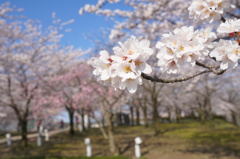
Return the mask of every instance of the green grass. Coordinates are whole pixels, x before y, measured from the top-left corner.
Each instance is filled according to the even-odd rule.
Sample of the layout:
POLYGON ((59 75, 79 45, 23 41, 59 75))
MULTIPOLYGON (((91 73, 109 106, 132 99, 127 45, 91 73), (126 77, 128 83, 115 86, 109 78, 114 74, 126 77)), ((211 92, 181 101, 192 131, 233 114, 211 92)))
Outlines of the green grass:
POLYGON ((98 156, 100 157, 27 157, 9 158, 12 159, 131 159, 129 158, 120 156, 114 157, 102 157, 98 156))
POLYGON ((194 120, 185 120, 178 123, 160 123, 161 134, 158 136, 154 136, 154 131, 151 125, 149 129, 142 126, 121 126, 115 128, 115 139, 120 151, 120 156, 116 157, 108 157, 112 155, 109 152, 108 141, 104 139, 98 129, 93 129, 86 133, 82 134, 77 133, 73 136, 69 136, 67 132, 50 137, 50 142, 43 142, 43 147, 36 147, 36 140, 30 141, 30 146, 26 148, 21 146, 20 143, 14 143, 12 147, 7 147, 4 145, 0 145, 0 158, 11 159, 134 159, 134 138, 138 136, 142 138, 143 142, 141 145, 141 152, 145 159, 158 159, 160 155, 162 159, 207 159, 205 158, 214 159, 239 159, 240 153, 240 128, 232 124, 220 119, 215 119, 204 123, 194 120), (87 137, 91 138, 93 150, 93 158, 84 157, 86 153, 84 139, 87 137))

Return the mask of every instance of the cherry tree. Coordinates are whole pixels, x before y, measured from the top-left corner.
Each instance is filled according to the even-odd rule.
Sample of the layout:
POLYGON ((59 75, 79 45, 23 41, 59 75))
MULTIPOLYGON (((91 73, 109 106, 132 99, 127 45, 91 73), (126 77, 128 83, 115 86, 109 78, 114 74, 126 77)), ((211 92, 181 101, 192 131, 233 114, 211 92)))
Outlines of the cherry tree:
POLYGON ((93 103, 92 101, 91 108, 94 110, 98 112, 98 114, 101 113, 101 117, 105 118, 104 119, 104 124, 99 124, 101 123, 98 116, 94 114, 92 114, 92 116, 96 121, 99 125, 100 130, 102 133, 105 139, 108 139, 110 153, 114 155, 118 155, 119 153, 119 149, 117 146, 114 136, 114 127, 115 115, 117 114, 120 107, 128 103, 129 99, 129 97, 125 96, 125 92, 123 91, 116 91, 115 89, 102 84, 102 82, 95 79, 95 83, 92 83, 91 87, 94 89, 95 98, 93 103))
POLYGON ((61 48, 58 44, 62 36, 58 27, 56 26, 49 26, 44 32, 39 21, 19 19, 10 15, 18 9, 12 9, 8 3, 5 3, 0 6, 1 10, 0 20, 1 24, 0 29, 1 34, 0 38, 1 42, 0 49, 0 90, 1 94, 0 105, 5 107, 6 106, 10 107, 14 112, 21 128, 21 135, 25 146, 28 146, 27 135, 27 124, 29 119, 40 113, 47 113, 47 111, 35 111, 40 109, 42 110, 49 107, 40 107, 44 95, 42 89, 46 78, 58 69, 56 63, 59 62, 59 57, 64 55, 68 52, 75 53, 72 47, 61 48))
POLYGON ((74 64, 71 60, 67 63, 60 69, 47 79, 46 91, 50 92, 48 98, 47 96, 46 103, 50 104, 57 109, 57 108, 61 109, 63 108, 68 112, 70 125, 70 131, 69 129, 70 134, 74 134, 74 115, 78 109, 78 112, 83 109, 87 109, 88 105, 92 102, 91 92, 94 90, 89 87, 89 82, 91 81, 91 77, 89 73, 90 71, 90 67, 85 63, 81 60, 76 60, 74 64))

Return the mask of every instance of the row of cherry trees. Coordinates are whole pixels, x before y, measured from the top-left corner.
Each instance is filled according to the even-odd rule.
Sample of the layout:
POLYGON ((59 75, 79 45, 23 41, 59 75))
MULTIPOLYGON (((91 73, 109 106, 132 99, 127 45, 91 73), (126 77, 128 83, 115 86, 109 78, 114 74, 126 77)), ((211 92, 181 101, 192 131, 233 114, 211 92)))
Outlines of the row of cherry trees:
MULTIPOLYGON (((78 58, 87 53, 79 49, 74 49, 72 46, 62 47, 58 44, 63 34, 62 29, 62 24, 55 23, 46 29, 43 29, 40 22, 32 20, 28 20, 24 17, 16 16, 15 12, 19 12, 21 10, 13 7, 8 3, 5 3, 0 6, 1 13, 0 18, 0 53, 0 97, 0 106, 5 114, 4 118, 11 119, 16 118, 21 129, 22 140, 24 141, 24 145, 28 145, 27 138, 27 127, 29 119, 42 120, 47 118, 50 116, 59 114, 64 108, 72 115, 72 109, 75 109, 78 101, 81 101, 83 97, 79 93, 75 95, 71 87, 78 89, 77 92, 86 92, 90 91, 86 88, 84 88, 85 83, 77 83, 79 78, 84 77, 86 72, 85 68, 80 66, 84 63, 78 58)), ((87 103, 81 103, 83 108, 87 103)), ((73 131, 71 127, 71 134, 73 131)))
MULTIPOLYGON (((2 113, 1 117, 2 121, 8 121, 17 120, 19 125, 22 139, 26 147, 28 144, 27 135, 28 131, 27 127, 30 119, 34 119, 40 122, 45 119, 59 114, 63 111, 68 112, 70 124, 70 134, 74 134, 74 114, 80 114, 83 120, 86 113, 97 121, 101 121, 104 115, 109 126, 109 130, 101 129, 106 138, 114 138, 111 133, 113 128, 112 117, 112 110, 119 105, 124 103, 124 101, 119 102, 123 94, 103 86, 98 83, 92 76, 92 69, 84 55, 90 51, 83 51, 80 49, 75 49, 71 46, 61 47, 59 43, 64 33, 62 29, 64 23, 58 23, 53 16, 53 24, 45 29, 43 29, 40 22, 32 20, 28 20, 24 17, 14 16, 14 12, 20 12, 21 10, 13 7, 8 3, 1 4, 0 27, 0 38, 1 42, 0 49, 0 93, 0 109, 2 113), (95 111, 103 112, 101 117, 95 115, 95 111)), ((84 121, 81 121, 84 130, 84 121)))

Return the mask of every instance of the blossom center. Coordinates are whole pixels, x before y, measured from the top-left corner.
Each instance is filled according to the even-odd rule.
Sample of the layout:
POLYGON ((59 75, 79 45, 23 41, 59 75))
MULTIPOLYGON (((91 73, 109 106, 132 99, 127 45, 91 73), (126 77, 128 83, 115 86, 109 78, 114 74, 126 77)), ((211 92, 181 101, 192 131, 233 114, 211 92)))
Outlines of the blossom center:
POLYGON ((215 4, 215 3, 211 1, 209 4, 210 6, 214 6, 215 4))
POLYGON ((221 8, 222 7, 222 3, 221 2, 218 4, 218 8, 219 6, 221 8))
POLYGON ((179 49, 182 51, 184 51, 185 48, 182 46, 181 45, 179 49))
POLYGON ((175 61, 171 61, 170 64, 171 67, 173 67, 177 64, 176 63, 175 61))
POLYGON ((168 49, 167 47, 168 51, 169 54, 173 54, 173 50, 169 48, 168 49))
POLYGON ((201 4, 199 7, 200 10, 203 10, 204 8, 203 4, 202 6, 201 4))
POLYGON ((215 14, 215 12, 211 12, 210 15, 210 16, 214 16, 215 14))
POLYGON ((131 71, 131 70, 130 66, 125 66, 124 69, 125 72, 127 73, 131 71))
POLYGON ((112 65, 110 64, 106 64, 105 67, 105 69, 107 69, 112 65))
POLYGON ((133 50, 129 50, 128 54, 131 55, 135 52, 131 51, 133 50))
POLYGON ((237 49, 233 51, 235 52, 233 53, 238 54, 239 52, 239 50, 237 49))
POLYGON ((125 55, 124 57, 123 55, 122 60, 126 61, 127 57, 125 55))
POLYGON ((140 64, 141 66, 142 62, 138 60, 136 62, 135 60, 135 65, 139 66, 140 64))

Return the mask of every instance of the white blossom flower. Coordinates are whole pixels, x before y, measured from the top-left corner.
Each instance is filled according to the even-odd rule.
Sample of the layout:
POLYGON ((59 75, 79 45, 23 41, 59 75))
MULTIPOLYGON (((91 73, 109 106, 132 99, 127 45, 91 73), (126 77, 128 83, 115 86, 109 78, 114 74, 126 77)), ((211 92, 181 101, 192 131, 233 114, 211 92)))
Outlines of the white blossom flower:
POLYGON ((127 78, 125 79, 131 78, 135 78, 137 75, 135 71, 135 65, 132 63, 127 62, 123 62, 114 66, 116 66, 116 69, 118 73, 117 73, 120 78, 127 78))
POLYGON ((220 41, 215 43, 215 49, 212 50, 210 54, 210 57, 212 57, 216 59, 217 61, 221 62, 220 67, 220 68, 224 70, 230 67, 233 68, 234 68, 238 65, 238 61, 240 57, 240 48, 237 42, 236 41, 224 40, 221 39, 220 41))
POLYGON ((111 64, 112 62, 111 57, 110 57, 108 52, 104 50, 100 52, 100 56, 99 58, 95 58, 94 57, 92 66, 96 68, 93 72, 94 75, 99 76, 100 76, 100 79, 106 81, 104 80, 108 80, 111 76, 111 70, 112 72, 111 64))
POLYGON ((138 84, 139 85, 142 85, 142 81, 141 77, 137 76, 134 78, 123 78, 120 84, 119 89, 123 90, 127 88, 130 93, 135 93, 137 89, 138 84))
POLYGON ((240 30, 240 20, 238 19, 231 19, 227 20, 223 23, 221 23, 217 30, 217 32, 222 33, 230 33, 239 32, 240 30))

